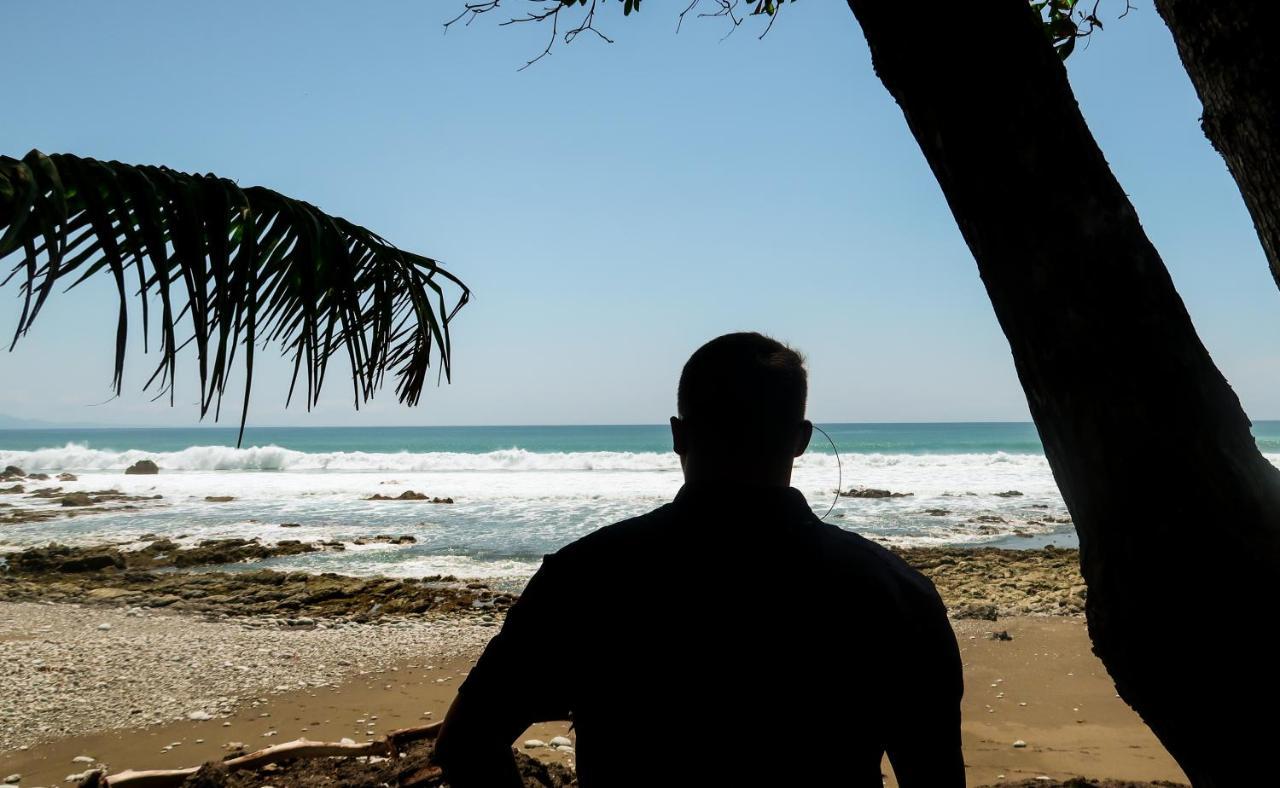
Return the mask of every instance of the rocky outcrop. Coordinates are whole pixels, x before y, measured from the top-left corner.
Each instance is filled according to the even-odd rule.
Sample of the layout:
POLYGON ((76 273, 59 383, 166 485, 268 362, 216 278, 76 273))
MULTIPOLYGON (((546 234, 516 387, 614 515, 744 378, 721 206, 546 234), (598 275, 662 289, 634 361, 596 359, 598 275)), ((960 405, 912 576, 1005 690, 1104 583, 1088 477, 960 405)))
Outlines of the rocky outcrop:
POLYGON ((61 506, 92 506, 95 502, 93 497, 87 493, 78 492, 62 495, 61 502, 61 506))
POLYGON ((461 581, 448 575, 416 579, 365 578, 267 570, 228 572, 147 571, 121 565, 122 555, 113 549, 86 551, 54 545, 9 556, 11 572, 0 573, 0 597, 10 601, 47 601, 157 608, 204 614, 250 617, 270 626, 313 627, 319 618, 360 621, 419 614, 462 614, 484 618, 507 609, 516 596, 478 583, 461 581))
POLYGON ((22 478, 26 476, 25 472, 20 467, 9 465, 0 473, 0 481, 10 481, 14 479, 22 478))
POLYGON ((144 459, 136 462, 124 470, 125 475, 151 475, 159 473, 159 469, 155 462, 148 459, 144 459))
POLYGON ((102 570, 110 568, 125 569, 126 562, 117 549, 109 547, 95 548, 78 548, 52 543, 46 547, 30 548, 21 552, 8 554, 6 558, 9 571, 14 573, 37 574, 74 573, 102 570))
MULTIPOLYGON (((269 572, 210 573, 154 572, 150 570, 217 565, 343 548, 340 542, 306 543, 291 539, 272 544, 240 539, 207 540, 189 548, 167 539, 159 539, 138 550, 121 550, 116 547, 70 547, 55 544, 7 555, 9 571, 0 574, 0 580, 28 584, 24 598, 52 598, 69 578, 84 576, 84 587, 74 593, 64 588, 68 601, 83 598, 92 587, 123 587, 170 599, 152 604, 158 606, 192 597, 184 588, 202 588, 215 598, 210 609, 231 613, 240 607, 258 613, 279 607, 286 610, 341 610, 344 614, 390 604, 392 610, 409 611, 432 608, 423 601, 430 596, 417 581, 269 572), (272 590, 281 584, 303 583, 298 592, 285 593, 272 590), (246 593, 239 578, 257 578, 254 593, 246 593), (364 599, 360 602, 320 604, 329 599, 364 599)), ((910 548, 896 551, 906 562, 928 577, 935 585, 953 617, 991 620, 1020 615, 1082 616, 1087 591, 1078 569, 1078 551, 1050 547, 1039 550, 1014 550, 987 548, 910 548)), ((481 609, 506 604, 484 584, 437 577, 421 581, 479 595, 467 599, 481 609)), ((412 544, 413 537, 385 535, 359 540, 364 543, 412 544)), ((0 599, 7 591, 0 584, 0 599)))
POLYGON ((157 539, 139 550, 122 550, 114 546, 76 547, 52 543, 44 547, 35 547, 6 555, 10 572, 26 574, 93 571, 112 567, 124 570, 147 570, 228 564, 315 552, 331 548, 329 543, 308 544, 295 540, 285 540, 272 544, 263 544, 257 540, 233 539, 205 540, 185 549, 171 539, 157 539))
POLYGON ((386 496, 379 494, 372 495, 366 500, 375 501, 423 501, 436 504, 451 504, 455 501, 451 498, 432 497, 412 490, 408 490, 397 496, 386 496))
POLYGON ((161 499, 162 495, 142 496, 129 495, 115 490, 102 490, 82 492, 65 492, 62 487, 49 487, 28 491, 24 490, 20 484, 10 488, 0 488, 0 493, 20 494, 25 492, 28 499, 53 500, 62 505, 55 508, 42 505, 28 507, 0 504, 0 524, 11 524, 41 522, 87 514, 111 511, 125 511, 139 508, 136 503, 161 499))
POLYGON ((410 535, 393 536, 389 535, 377 535, 373 537, 364 537, 353 539, 352 543, 356 545, 364 545, 372 543, 384 543, 397 545, 412 544, 416 543, 416 538, 410 535))
POLYGON ((953 617, 995 620, 999 617, 1021 615, 1083 615, 1087 589, 1079 571, 1078 550, 1047 547, 1039 550, 1017 550, 986 548, 908 548, 895 551, 909 564, 925 575, 934 583, 953 617))
POLYGON ((230 538, 200 541, 195 547, 181 548, 168 539, 154 542, 139 553, 151 556, 151 562, 143 563, 135 559, 130 561, 131 566, 137 567, 150 566, 170 566, 181 568, 236 563, 315 552, 322 550, 320 546, 295 540, 283 540, 273 544, 265 544, 256 539, 245 539, 230 538))
POLYGON ((231 502, 237 499, 233 496, 227 495, 212 495, 210 496, 205 496, 203 501, 213 503, 220 503, 231 502))
POLYGON ((839 497, 854 498, 878 499, 908 497, 913 495, 913 493, 892 492, 888 490, 864 487, 858 487, 843 491, 838 491, 839 497))

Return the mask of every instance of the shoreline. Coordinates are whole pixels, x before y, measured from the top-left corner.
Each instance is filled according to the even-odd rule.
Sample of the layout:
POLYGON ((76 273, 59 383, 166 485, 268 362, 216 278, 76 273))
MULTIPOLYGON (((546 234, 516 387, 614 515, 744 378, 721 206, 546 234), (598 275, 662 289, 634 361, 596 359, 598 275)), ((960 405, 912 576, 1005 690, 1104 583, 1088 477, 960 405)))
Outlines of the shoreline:
MULTIPOLYGON (((191 612, 222 619, 242 618, 294 627, 325 627, 346 622, 367 622, 385 618, 444 613, 492 619, 511 605, 517 595, 483 581, 444 575, 408 579, 304 572, 255 567, 253 563, 281 556, 341 549, 341 543, 287 540, 271 543, 240 539, 205 540, 187 548, 165 538, 140 544, 72 547, 57 544, 4 554, 5 568, 0 573, 0 601, 44 601, 191 612)), ((1051 546, 1037 549, 942 547, 893 548, 894 552, 936 584, 952 618, 995 620, 1001 617, 1033 615, 1082 616, 1087 592, 1078 568, 1078 550, 1051 546)), ((410 537, 376 536, 390 543, 410 537)))

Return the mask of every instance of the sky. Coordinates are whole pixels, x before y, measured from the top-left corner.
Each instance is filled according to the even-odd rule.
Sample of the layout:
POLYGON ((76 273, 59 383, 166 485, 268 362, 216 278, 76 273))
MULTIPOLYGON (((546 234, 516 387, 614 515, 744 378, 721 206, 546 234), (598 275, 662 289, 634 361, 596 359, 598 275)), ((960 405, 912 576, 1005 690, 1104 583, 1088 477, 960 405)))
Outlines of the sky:
MULTIPOLYGON (((762 330, 804 351, 811 370, 810 416, 822 422, 1024 420, 1029 416, 1008 350, 967 249, 900 112, 874 75, 863 36, 843 3, 812 0, 789 5, 762 41, 752 20, 725 39, 724 19, 687 19, 677 34, 675 4, 651 4, 626 19, 612 3, 598 23, 614 44, 585 35, 521 72, 518 68, 545 47, 546 27, 497 24, 513 14, 503 10, 443 32, 462 1, 354 3, 319 0, 76 3, 2 0, 9 70, 0 154, 19 157, 32 148, 222 175, 245 185, 264 185, 366 226, 404 248, 439 259, 472 287, 475 297, 455 321, 453 381, 427 390, 418 408, 402 407, 390 388, 357 412, 336 367, 317 409, 284 408, 288 368, 260 356, 249 423, 260 425, 392 425, 658 423, 672 414, 680 365, 706 339, 734 330, 762 330)), ((1172 274, 1202 338, 1254 419, 1280 418, 1280 299, 1235 184, 1198 127, 1199 105, 1167 31, 1146 0, 1069 59, 1070 78, 1086 118, 1172 274)), ((192 364, 182 365, 175 407, 141 390, 155 360, 133 346, 121 398, 110 391, 115 305, 113 284, 102 280, 52 299, 32 332, 0 360, 0 415, 55 422, 189 426, 198 424, 197 383, 192 364)), ((10 332, 19 312, 16 286, 0 289, 0 332, 10 332)))

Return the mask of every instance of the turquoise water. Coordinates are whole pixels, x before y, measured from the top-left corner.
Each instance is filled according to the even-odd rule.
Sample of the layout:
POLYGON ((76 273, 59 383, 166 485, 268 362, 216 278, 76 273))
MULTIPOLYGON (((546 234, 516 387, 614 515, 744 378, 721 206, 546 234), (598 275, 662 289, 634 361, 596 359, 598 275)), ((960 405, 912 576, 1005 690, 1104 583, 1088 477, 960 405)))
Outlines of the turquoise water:
MULTIPOLYGON (((669 428, 665 425, 607 425, 601 426, 373 427, 250 427, 245 431, 244 446, 276 446, 300 452, 429 452, 482 453, 517 447, 530 452, 663 452, 671 450, 669 428)), ((1042 448, 1032 423, 891 423, 857 424, 821 424, 842 452, 925 453, 991 452, 1040 453, 1042 448)), ((104 428, 0 430, 0 449, 29 450, 76 443, 99 449, 174 452, 193 446, 235 446, 237 430, 230 428, 104 428)), ((811 451, 831 452, 830 444, 816 433, 811 451)), ((1280 445, 1280 422, 1272 438, 1280 445)))
MULTIPOLYGON (((667 425, 627 425, 571 426, 390 427, 247 427, 244 446, 276 446, 300 452, 427 452, 482 453, 518 447, 530 452, 663 452, 671 450, 667 425)), ((820 424, 843 453, 985 453, 1040 454, 1043 450, 1034 425, 1029 422, 972 422, 964 423, 842 423, 820 424)), ((0 450, 31 450, 77 443, 99 449, 174 452, 193 446, 235 446, 237 429, 204 426, 200 428, 101 428, 0 430, 0 450)), ((1254 433, 1263 452, 1280 452, 1280 421, 1264 421, 1254 424, 1254 433)), ((832 450, 825 438, 817 433, 809 450, 826 454, 832 450)))

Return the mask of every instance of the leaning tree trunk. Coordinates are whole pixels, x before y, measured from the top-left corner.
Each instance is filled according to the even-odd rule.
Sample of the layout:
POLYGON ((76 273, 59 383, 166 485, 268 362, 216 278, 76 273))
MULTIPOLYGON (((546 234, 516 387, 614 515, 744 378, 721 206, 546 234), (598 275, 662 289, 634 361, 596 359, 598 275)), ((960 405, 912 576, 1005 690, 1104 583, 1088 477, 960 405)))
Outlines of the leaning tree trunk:
POLYGON ((977 265, 1006 337, 1054 475, 1079 532, 1090 634, 1122 697, 1140 713, 1197 786, 1240 786, 1248 775, 1275 774, 1272 715, 1280 699, 1280 682, 1270 641, 1280 578, 1280 473, 1260 455, 1238 400, 1200 341, 1172 281, 1080 114, 1062 67, 1025 0, 989 0, 962 24, 945 24, 956 18, 954 3, 848 0, 869 41, 876 71, 898 103, 936 176, 977 265), (1264 713, 1261 724, 1246 722, 1250 711, 1264 713))
POLYGON ((1274 41, 1280 19, 1275 3, 1267 0, 1156 0, 1155 5, 1174 36, 1180 56, 1203 105, 1202 124, 1205 134, 1224 159, 1241 192, 1263 246, 1274 278, 1280 285, 1280 47, 1274 41))

